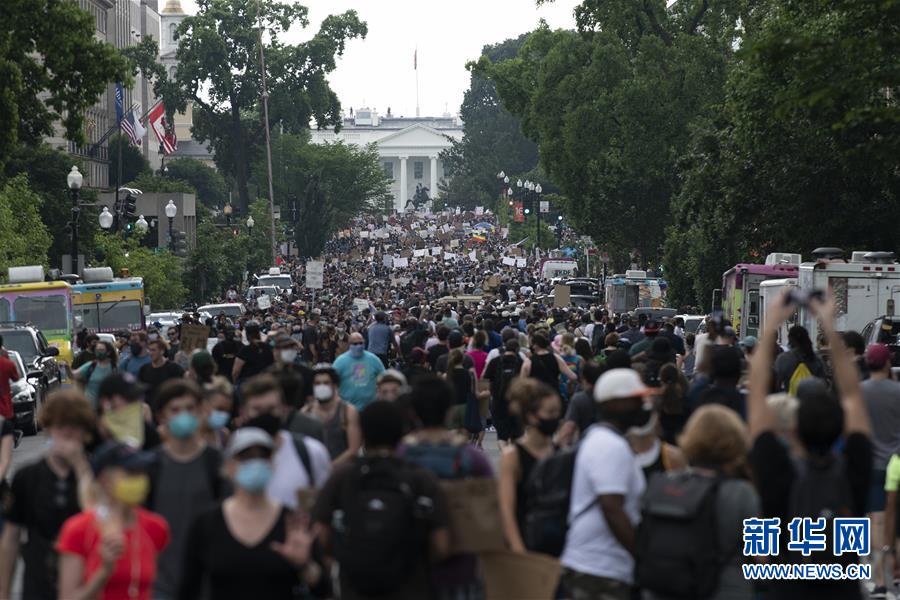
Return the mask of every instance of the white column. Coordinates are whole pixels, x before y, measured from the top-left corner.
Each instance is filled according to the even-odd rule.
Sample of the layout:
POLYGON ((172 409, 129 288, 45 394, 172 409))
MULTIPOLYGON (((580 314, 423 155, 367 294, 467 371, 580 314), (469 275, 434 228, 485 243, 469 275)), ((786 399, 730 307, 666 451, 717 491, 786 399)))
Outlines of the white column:
POLYGON ((437 156, 435 155, 430 156, 430 161, 431 183, 430 187, 429 196, 433 199, 437 196, 438 190, 437 163, 437 156))
POLYGON ((398 212, 404 212, 408 197, 407 176, 407 156, 400 156, 400 185, 399 202, 397 208, 398 212))

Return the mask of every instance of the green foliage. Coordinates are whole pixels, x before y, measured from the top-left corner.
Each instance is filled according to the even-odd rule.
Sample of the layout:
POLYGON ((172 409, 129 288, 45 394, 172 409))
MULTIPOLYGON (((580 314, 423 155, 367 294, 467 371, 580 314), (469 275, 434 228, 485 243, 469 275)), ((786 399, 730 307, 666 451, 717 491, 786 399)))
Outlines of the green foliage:
POLYGON ((551 31, 545 24, 531 34, 515 58, 495 62, 483 56, 472 71, 493 81, 506 109, 521 119, 524 133, 539 144, 542 167, 569 200, 568 220, 580 231, 595 238, 610 250, 623 255, 636 248, 650 267, 656 262, 670 216, 670 203, 680 186, 676 162, 689 146, 691 123, 710 114, 723 97, 726 68, 732 57, 743 3, 737 0, 683 0, 667 8, 665 0, 585 0, 576 10, 578 31, 551 31))
POLYGON ((177 308, 182 306, 187 296, 187 290, 182 282, 182 261, 166 250, 158 251, 141 246, 135 237, 124 239, 120 236, 103 233, 98 233, 95 240, 98 253, 103 255, 102 265, 111 267, 116 274, 123 268, 128 268, 131 276, 142 277, 146 296, 154 309, 177 308))
POLYGON ((35 264, 47 265, 47 252, 50 247, 50 236, 40 217, 39 208, 44 200, 28 186, 28 176, 20 175, 7 181, 0 190, 0 258, 0 272, 5 277, 8 267, 35 264))
MULTIPOLYGON (((291 202, 295 200, 297 207, 296 242, 301 256, 318 256, 326 242, 337 229, 345 226, 348 220, 360 214, 382 210, 390 198, 389 188, 375 148, 361 148, 341 142, 321 145, 310 144, 304 136, 284 134, 272 140, 275 196, 281 208, 282 222, 289 223, 291 202)), ((254 178, 261 190, 267 186, 265 161, 260 159, 253 170, 254 178)))
POLYGON ((124 185, 133 188, 138 189, 145 193, 149 192, 172 193, 184 193, 195 194, 196 190, 191 184, 184 180, 167 177, 162 177, 154 173, 148 172, 142 172, 136 179, 124 185))
POLYGON ((149 174, 150 170, 149 163, 140 150, 132 144, 128 138, 120 134, 116 134, 109 139, 109 169, 108 180, 113 188, 118 178, 118 154, 122 151, 122 176, 120 186, 125 182, 133 181, 142 174, 149 174))
MULTIPOLYGON (((246 209, 250 202, 248 185, 250 167, 261 155, 264 133, 260 107, 260 69, 256 3, 243 0, 198 0, 198 14, 185 19, 179 27, 178 70, 174 82, 177 90, 164 90, 164 78, 155 88, 158 94, 166 91, 167 111, 183 110, 189 100, 194 104, 194 138, 208 141, 214 149, 218 168, 235 177, 240 209, 246 209)), ((348 40, 367 35, 366 26, 353 10, 326 17, 310 40, 297 44, 285 44, 283 38, 287 29, 308 26, 308 9, 300 5, 272 0, 260 0, 262 26, 264 31, 270 123, 280 123, 288 133, 306 131, 312 119, 320 126, 340 125, 340 105, 326 78, 336 67, 336 57, 341 56, 348 40)))
POLYGON ((52 132, 54 123, 61 120, 67 139, 84 144, 85 111, 96 103, 101 94, 105 93, 109 82, 128 79, 125 61, 112 46, 95 38, 94 17, 79 8, 77 3, 55 0, 8 0, 0 3, 0 167, 7 160, 18 143, 35 145, 52 132))
POLYGON ((228 199, 228 194, 225 179, 218 171, 195 159, 187 158, 179 158, 166 163, 167 171, 163 177, 170 179, 185 181, 196 190, 197 198, 205 207, 223 207, 228 199))
MULTIPOLYGON (((502 106, 493 82, 473 71, 469 88, 466 92, 460 110, 460 115, 465 125, 464 138, 440 155, 453 178, 439 190, 446 196, 447 205, 471 209, 477 206, 496 208, 497 197, 501 186, 496 176, 502 170, 514 181, 513 174, 525 173, 535 168, 538 162, 538 146, 522 134, 519 118, 514 116, 502 106)), ((482 55, 495 62, 514 58, 527 37, 523 35, 495 45, 484 46, 482 55)), ((432 190, 433 196, 438 190, 432 190)))
MULTIPOLYGON (((27 175, 29 188, 42 198, 38 208, 41 219, 50 236, 51 244, 48 250, 48 257, 39 261, 55 267, 60 266, 61 255, 70 253, 70 234, 67 226, 71 218, 72 199, 66 183, 66 178, 73 165, 81 167, 80 161, 69 155, 46 144, 34 145, 19 144, 6 163, 0 179, 10 179, 22 174, 27 175)), ((98 212, 94 207, 83 206, 78 225, 80 252, 87 256, 92 254, 94 233, 99 229, 97 219, 98 212)), ((97 196, 94 190, 83 188, 80 194, 80 202, 86 204, 95 203, 97 196)))

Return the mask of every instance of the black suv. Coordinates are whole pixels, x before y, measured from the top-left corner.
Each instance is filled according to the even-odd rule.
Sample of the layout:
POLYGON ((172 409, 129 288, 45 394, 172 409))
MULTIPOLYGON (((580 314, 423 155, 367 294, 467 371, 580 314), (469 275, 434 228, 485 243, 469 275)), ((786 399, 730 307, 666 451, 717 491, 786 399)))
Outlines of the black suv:
POLYGON ((7 350, 15 351, 19 354, 26 370, 26 377, 37 384, 39 397, 44 398, 48 392, 59 387, 61 383, 60 367, 54 358, 59 354, 58 348, 50 346, 42 332, 27 323, 13 322, 0 322, 0 335, 3 339, 3 347, 7 350))

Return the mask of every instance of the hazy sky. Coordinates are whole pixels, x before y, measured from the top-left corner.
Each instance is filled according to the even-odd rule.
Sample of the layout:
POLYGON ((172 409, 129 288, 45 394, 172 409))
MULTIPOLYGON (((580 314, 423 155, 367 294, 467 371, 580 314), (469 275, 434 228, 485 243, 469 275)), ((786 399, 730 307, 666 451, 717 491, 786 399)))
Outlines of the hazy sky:
MULTIPOLYGON (((416 73, 413 69, 413 53, 418 48, 419 105, 422 116, 439 115, 446 111, 456 114, 470 80, 464 64, 479 57, 482 47, 534 29, 543 17, 553 29, 574 27, 573 9, 580 0, 562 0, 537 8, 533 0, 304 0, 303 4, 310 8, 310 27, 304 31, 291 31, 286 40, 301 41, 311 36, 325 16, 355 8, 369 27, 367 39, 351 41, 330 80, 345 110, 369 106, 384 114, 389 106, 395 115, 414 116, 416 104, 416 73)), ((193 0, 181 0, 185 11, 193 14, 197 8, 193 0)))

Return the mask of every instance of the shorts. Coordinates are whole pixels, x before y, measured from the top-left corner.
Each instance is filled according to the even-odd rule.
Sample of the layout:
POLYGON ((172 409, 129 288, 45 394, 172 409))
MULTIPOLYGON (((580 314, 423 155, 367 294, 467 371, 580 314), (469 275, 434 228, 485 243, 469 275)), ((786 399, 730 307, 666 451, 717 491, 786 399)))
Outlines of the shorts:
POLYGON ((886 501, 886 493, 884 488, 886 476, 886 470, 874 469, 872 473, 867 508, 867 513, 880 512, 885 511, 886 501))
POLYGON ((509 441, 517 439, 523 434, 517 418, 510 416, 499 417, 495 414, 493 418, 493 423, 497 433, 497 439, 500 441, 509 441))

